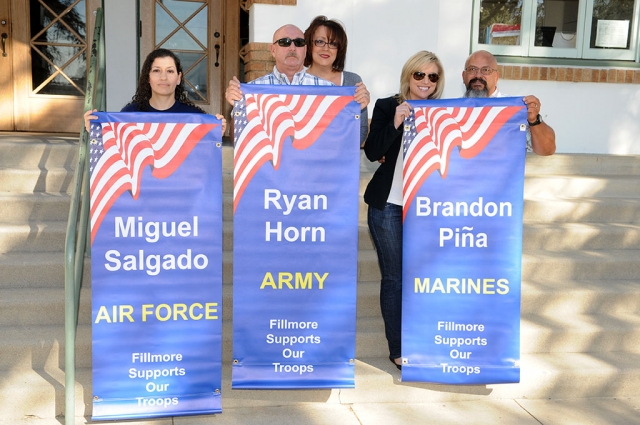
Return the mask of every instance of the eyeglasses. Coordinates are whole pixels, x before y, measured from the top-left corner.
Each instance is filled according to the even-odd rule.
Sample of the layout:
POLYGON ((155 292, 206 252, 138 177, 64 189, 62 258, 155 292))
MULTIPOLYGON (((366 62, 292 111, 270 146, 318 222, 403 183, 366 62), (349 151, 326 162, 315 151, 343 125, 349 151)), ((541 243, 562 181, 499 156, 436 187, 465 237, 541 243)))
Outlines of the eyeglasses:
POLYGON ((302 38, 298 38, 292 39, 288 37, 285 38, 282 38, 277 40, 272 43, 275 44, 277 43, 280 47, 289 47, 293 41, 295 47, 302 47, 306 45, 306 41, 302 38))
POLYGON ((430 82, 435 83, 439 81, 439 74, 435 73, 425 74, 426 73, 419 71, 417 71, 412 74, 414 80, 419 81, 423 80, 426 76, 429 80, 430 82))
POLYGON ((492 74, 494 71, 498 71, 495 69, 493 69, 487 66, 480 68, 474 66, 470 66, 464 69, 466 70, 464 71, 470 74, 477 74, 479 71, 482 75, 486 76, 492 74))
POLYGON ((314 45, 317 47, 322 48, 328 45, 328 48, 333 49, 338 49, 338 44, 334 42, 327 42, 323 40, 318 40, 313 40, 314 45))

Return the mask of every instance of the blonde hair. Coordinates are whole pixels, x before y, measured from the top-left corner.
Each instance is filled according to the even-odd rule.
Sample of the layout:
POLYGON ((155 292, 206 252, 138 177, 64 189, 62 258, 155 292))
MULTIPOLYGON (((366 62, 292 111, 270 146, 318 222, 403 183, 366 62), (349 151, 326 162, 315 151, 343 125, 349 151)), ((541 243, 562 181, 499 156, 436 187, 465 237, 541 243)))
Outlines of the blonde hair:
POLYGON ((419 51, 408 59, 404 65, 401 74, 400 80, 399 103, 401 103, 408 99, 410 91, 410 80, 414 72, 419 71, 426 65, 430 63, 435 63, 438 69, 439 79, 436 85, 436 90, 428 97, 431 99, 438 99, 443 95, 445 79, 444 70, 442 63, 434 53, 427 51, 419 51))

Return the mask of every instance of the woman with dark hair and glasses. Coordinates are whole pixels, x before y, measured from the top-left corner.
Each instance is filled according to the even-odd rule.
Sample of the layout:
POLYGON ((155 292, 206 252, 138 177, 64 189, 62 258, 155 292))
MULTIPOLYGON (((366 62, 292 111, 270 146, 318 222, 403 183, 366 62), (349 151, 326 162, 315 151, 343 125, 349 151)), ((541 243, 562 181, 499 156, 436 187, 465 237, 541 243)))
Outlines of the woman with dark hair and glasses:
POLYGON ((403 208, 402 179, 402 155, 401 151, 404 120, 411 114, 411 108, 406 100, 440 99, 444 89, 444 73, 442 63, 432 52, 420 51, 412 56, 403 66, 400 79, 400 93, 394 96, 378 100, 375 105, 369 134, 364 146, 365 154, 370 161, 378 161, 382 163, 374 174, 365 191, 364 199, 368 206, 368 225, 376 249, 381 275, 380 304, 385 327, 385 333, 388 344, 390 361, 401 370, 401 322, 402 300, 402 215, 403 208))
MULTIPOLYGON (((179 58, 169 50, 160 48, 153 51, 146 57, 142 67, 136 92, 129 103, 122 108, 121 112, 155 112, 178 113, 206 113, 189 99, 182 79, 183 71, 179 58)), ((85 127, 89 132, 89 124, 91 119, 96 119, 95 115, 91 115, 95 110, 85 112, 85 127)), ((222 120, 222 133, 226 131, 226 121, 221 114, 216 114, 216 118, 222 120)))
POLYGON ((306 72, 333 83, 338 86, 356 86, 355 100, 361 105, 360 130, 360 140, 361 146, 366 138, 368 131, 368 113, 367 106, 370 100, 370 96, 359 75, 344 70, 347 47, 347 36, 343 27, 339 22, 329 19, 325 16, 317 16, 304 33, 307 49, 304 65, 308 67, 306 72))

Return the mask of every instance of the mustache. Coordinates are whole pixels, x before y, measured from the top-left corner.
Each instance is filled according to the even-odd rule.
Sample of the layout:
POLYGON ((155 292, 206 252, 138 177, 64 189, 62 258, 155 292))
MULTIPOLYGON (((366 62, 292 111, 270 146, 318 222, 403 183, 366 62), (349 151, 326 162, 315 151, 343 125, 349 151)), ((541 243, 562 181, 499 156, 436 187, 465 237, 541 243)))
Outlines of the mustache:
POLYGON ((486 90, 487 90, 487 83, 484 79, 476 77, 469 81, 468 85, 467 83, 467 88, 468 90, 472 90, 472 85, 476 83, 480 83, 483 85, 483 89, 486 90))
POLYGON ((289 57, 293 57, 298 58, 298 56, 296 52, 295 51, 291 51, 286 54, 285 58, 289 57))

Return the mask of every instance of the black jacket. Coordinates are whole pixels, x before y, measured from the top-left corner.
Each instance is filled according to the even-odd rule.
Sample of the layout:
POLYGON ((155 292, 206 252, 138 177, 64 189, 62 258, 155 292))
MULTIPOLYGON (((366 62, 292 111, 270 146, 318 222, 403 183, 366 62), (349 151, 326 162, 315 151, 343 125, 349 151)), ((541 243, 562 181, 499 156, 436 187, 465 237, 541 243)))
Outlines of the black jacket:
POLYGON ((381 164, 374 174, 365 191, 364 200, 368 205, 381 210, 385 208, 392 184, 395 167, 401 149, 403 129, 403 123, 396 129, 393 124, 396 108, 399 104, 397 95, 392 97, 377 100, 374 109, 369 134, 365 142, 364 149, 367 158, 371 161, 377 161, 384 156, 386 161, 381 164))

